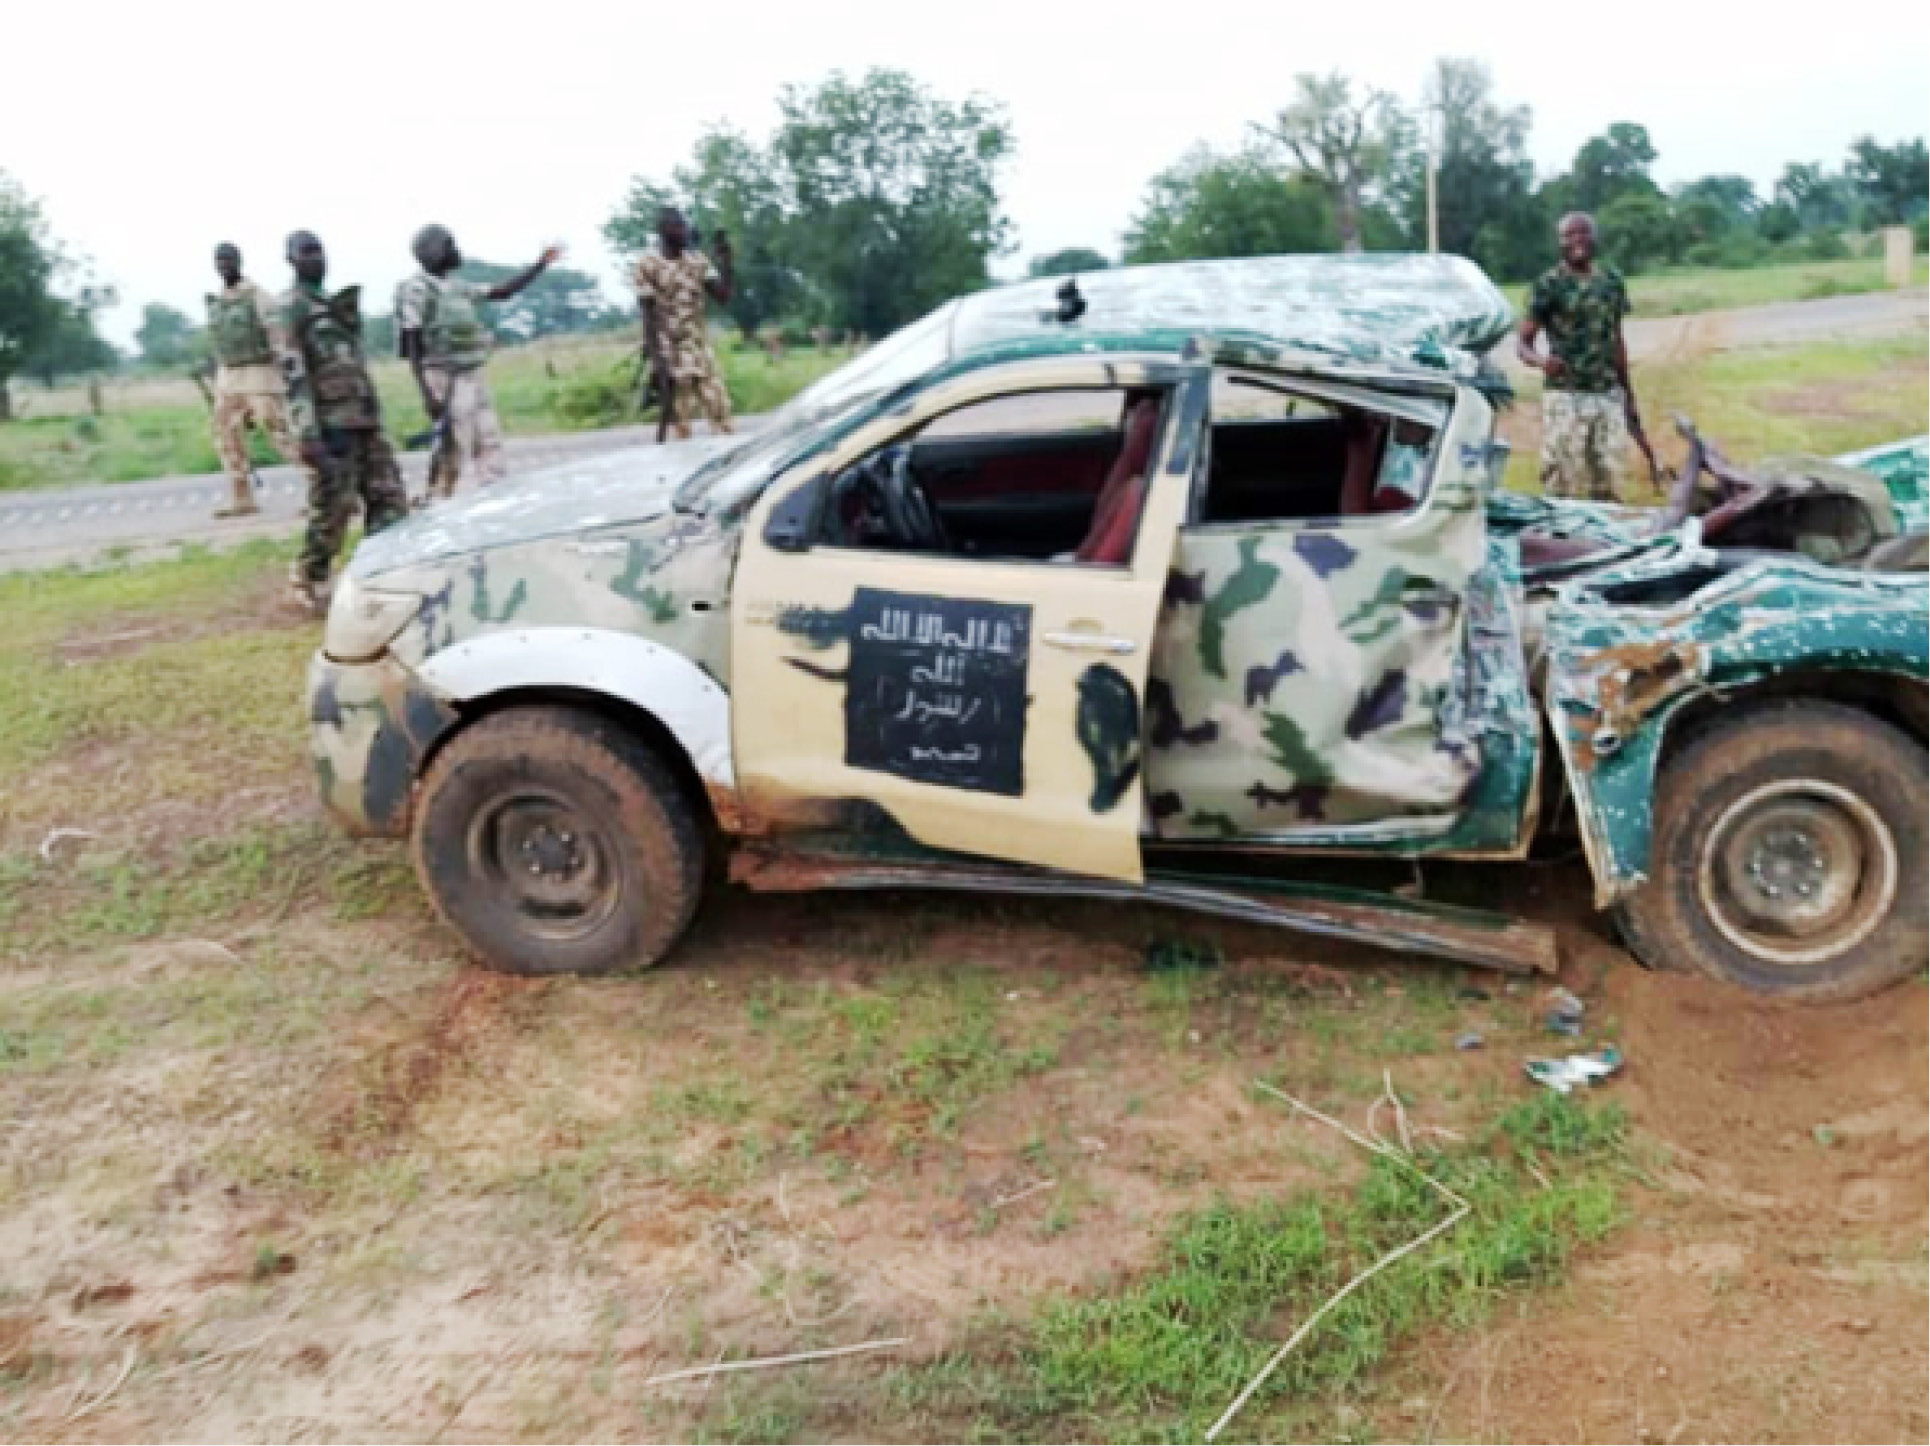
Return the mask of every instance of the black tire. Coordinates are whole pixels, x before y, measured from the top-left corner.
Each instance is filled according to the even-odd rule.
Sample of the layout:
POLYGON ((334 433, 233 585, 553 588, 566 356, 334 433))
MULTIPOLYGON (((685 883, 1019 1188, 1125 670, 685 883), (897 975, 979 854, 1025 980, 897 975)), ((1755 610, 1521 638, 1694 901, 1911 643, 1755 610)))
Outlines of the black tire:
POLYGON ((515 708, 487 716, 459 733, 437 754, 424 774, 415 814, 411 845, 418 876, 440 915, 490 967, 520 975, 599 973, 656 964, 673 948, 694 917, 705 873, 705 837, 691 802, 663 761, 619 725, 575 709, 543 706, 515 708))
POLYGON ((1649 880, 1615 910, 1623 936, 1637 957, 1652 968, 1690 970, 1733 982, 1761 994, 1816 1001, 1858 998, 1921 970, 1930 959, 1930 870, 1925 818, 1930 806, 1923 748, 1905 733, 1861 711, 1833 703, 1784 701, 1744 707, 1705 726, 1665 762, 1656 786, 1654 846, 1649 880))

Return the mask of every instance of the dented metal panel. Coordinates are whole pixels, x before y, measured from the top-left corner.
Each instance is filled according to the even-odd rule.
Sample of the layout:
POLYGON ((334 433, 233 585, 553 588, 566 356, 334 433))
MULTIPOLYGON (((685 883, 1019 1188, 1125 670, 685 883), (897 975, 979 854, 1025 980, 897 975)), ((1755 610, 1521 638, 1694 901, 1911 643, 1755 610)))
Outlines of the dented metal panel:
POLYGON ((1359 362, 1418 364, 1471 375, 1480 357, 1506 335, 1514 319, 1508 301, 1477 266, 1458 256, 1389 254, 1301 255, 1184 262, 1094 271, 1076 278, 1088 308, 1071 325, 1056 320, 1057 277, 981 291, 960 301, 952 327, 953 355, 1034 336, 1116 332, 1217 333, 1233 329, 1359 362))
POLYGON ((757 892, 912 889, 1148 903, 1281 928, 1315 937, 1360 944, 1513 973, 1554 973, 1560 963, 1554 930, 1509 916, 1323 884, 1242 877, 1155 872, 1139 883, 979 865, 745 853, 733 861, 733 879, 757 892))
POLYGON ((1596 887, 1597 905, 1605 908, 1645 879, 1650 862, 1655 774, 1669 720, 1684 704, 1701 697, 1719 698, 1789 674, 1864 673, 1923 679, 1930 674, 1930 598, 1921 579, 1843 571, 1788 558, 1735 566, 1689 539, 1674 549, 1565 585, 1548 614, 1545 707, 1567 770, 1596 887))
POLYGON ((428 752, 456 719, 455 712, 392 657, 364 665, 342 665, 317 654, 311 663, 308 682, 311 759, 323 805, 350 833, 363 836, 401 836, 407 829, 415 779, 428 752))
POLYGON ((1906 532, 1930 531, 1930 434, 1885 444, 1834 458, 1837 463, 1866 471, 1878 477, 1888 489, 1900 528, 1906 532))
POLYGON ((1161 840, 1265 839, 1291 845, 1366 844, 1438 834, 1452 824, 1480 769, 1467 668, 1466 589, 1485 559, 1482 508, 1491 409, 1479 395, 1463 388, 1447 426, 1433 443, 1433 473, 1421 506, 1401 515, 1193 525, 1181 533, 1162 607, 1147 705, 1149 805, 1161 840))

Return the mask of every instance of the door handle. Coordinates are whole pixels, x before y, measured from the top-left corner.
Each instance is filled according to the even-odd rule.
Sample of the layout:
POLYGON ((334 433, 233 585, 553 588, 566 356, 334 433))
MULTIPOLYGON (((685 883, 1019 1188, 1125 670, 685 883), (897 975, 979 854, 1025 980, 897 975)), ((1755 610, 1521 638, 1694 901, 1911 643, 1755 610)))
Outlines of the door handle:
POLYGON ((1134 639, 1106 635, 1090 631, 1068 630, 1055 630, 1042 633, 1042 641, 1051 646, 1069 651, 1101 653, 1118 656, 1130 655, 1137 649, 1134 639))

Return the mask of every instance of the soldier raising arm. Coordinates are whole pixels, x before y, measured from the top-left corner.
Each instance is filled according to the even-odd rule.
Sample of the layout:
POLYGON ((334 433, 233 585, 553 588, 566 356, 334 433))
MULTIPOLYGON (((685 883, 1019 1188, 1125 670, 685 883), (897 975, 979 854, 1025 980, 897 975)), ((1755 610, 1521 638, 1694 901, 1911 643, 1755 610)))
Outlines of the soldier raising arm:
POLYGON ((634 275, 642 312, 645 349, 662 387, 665 420, 674 421, 679 438, 688 438, 691 413, 700 406, 716 432, 732 432, 730 402, 710 346, 705 315, 705 298, 726 304, 733 294, 733 255, 728 236, 720 232, 715 236, 716 265, 702 253, 691 249, 688 223, 677 209, 665 206, 658 217, 658 250, 639 258, 634 275))
POLYGON ((432 463, 431 494, 452 493, 461 474, 473 474, 478 486, 493 483, 503 475, 501 426, 484 378, 490 338, 479 304, 510 299, 529 285, 563 254, 560 246, 547 247, 537 261, 511 278, 488 288, 454 275, 464 261, 451 232, 441 225, 424 226, 412 240, 412 250, 422 269, 397 288, 395 314, 399 349, 410 364, 428 416, 446 429, 449 448, 440 447, 432 463))

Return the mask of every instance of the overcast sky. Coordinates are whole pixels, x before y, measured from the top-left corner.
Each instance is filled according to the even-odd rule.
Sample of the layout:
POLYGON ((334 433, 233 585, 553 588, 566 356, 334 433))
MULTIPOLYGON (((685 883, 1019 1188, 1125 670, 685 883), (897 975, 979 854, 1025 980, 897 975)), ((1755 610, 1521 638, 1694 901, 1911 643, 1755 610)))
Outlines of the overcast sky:
POLYGON ((1375 3, 1072 3, 1065 1, 623 4, 568 0, 500 7, 365 0, 310 5, 72 3, 10 6, 8 75, 0 93, 0 165, 44 201, 55 234, 89 255, 123 300, 105 327, 125 342, 145 302, 159 299, 199 314, 216 240, 238 241, 256 278, 285 286, 280 240, 295 226, 316 229, 330 250, 332 283, 362 282, 378 310, 410 267, 408 236, 431 218, 452 226, 468 255, 512 263, 556 237, 616 295, 619 273, 599 230, 634 173, 665 177, 706 122, 725 119, 761 138, 774 122, 778 87, 880 64, 903 68, 951 97, 978 91, 1007 105, 1018 144, 1003 187, 1018 249, 994 268, 1011 275, 1036 253, 1084 243, 1113 253, 1147 179, 1198 141, 1229 148, 1284 101, 1295 71, 1337 69, 1413 100, 1434 56, 1478 56, 1491 66, 1500 99, 1533 107, 1532 157, 1544 173, 1562 169, 1582 141, 1619 119, 1649 126, 1663 183, 1719 171, 1744 173, 1765 190, 1788 159, 1838 162, 1855 136, 1917 137, 1930 121, 1930 7, 1917 0, 1870 0, 1836 10, 1633 0, 1603 5, 1380 0, 1375 3))

